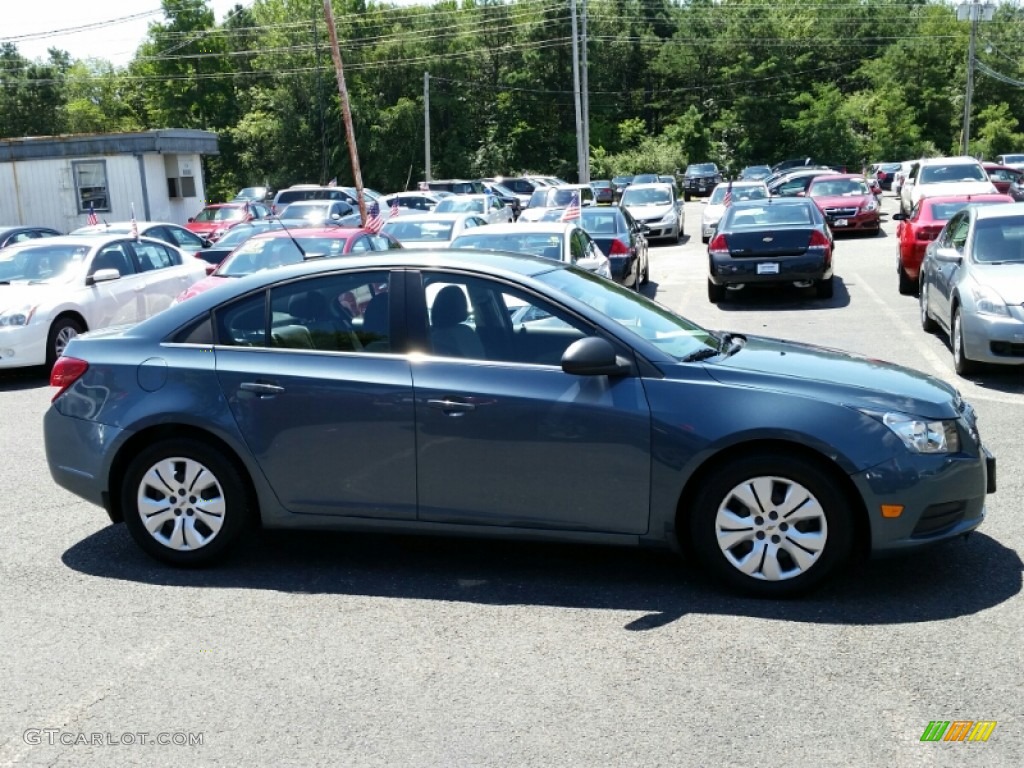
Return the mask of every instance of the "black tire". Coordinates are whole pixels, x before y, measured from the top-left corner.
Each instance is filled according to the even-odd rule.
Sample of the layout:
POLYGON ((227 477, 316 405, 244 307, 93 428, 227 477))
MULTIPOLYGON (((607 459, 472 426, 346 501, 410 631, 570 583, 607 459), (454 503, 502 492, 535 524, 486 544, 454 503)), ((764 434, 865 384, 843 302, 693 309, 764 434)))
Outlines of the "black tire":
POLYGON ((684 192, 684 202, 690 202, 691 198, 691 196, 689 192, 684 192))
POLYGON ((922 284, 919 284, 918 294, 919 300, 919 313, 921 326, 924 331, 930 333, 934 333, 938 328, 936 321, 931 316, 928 307, 928 301, 927 292, 922 284))
POLYGON ((815 291, 818 298, 825 299, 829 299, 833 297, 834 293, 834 277, 830 276, 829 278, 817 281, 815 285, 815 291))
POLYGON ((81 323, 72 317, 60 317, 52 325, 48 334, 46 350, 46 368, 52 368, 55 362, 61 355, 70 339, 84 332, 85 329, 81 323))
POLYGON ((969 359, 965 356, 962 323, 962 313, 959 306, 954 311, 951 324, 950 341, 952 348, 955 372, 959 375, 968 375, 976 372, 979 366, 977 362, 969 359))
POLYGON ((709 279, 707 283, 707 293, 709 302, 716 304, 724 300, 726 291, 725 286, 715 284, 709 279))
POLYGON ((815 587, 849 560, 853 541, 853 509, 832 475, 816 462, 802 457, 758 453, 727 462, 708 476, 697 493, 689 517, 689 531, 695 554, 705 566, 732 587, 759 597, 788 597, 801 594, 815 587), (743 572, 739 563, 757 555, 759 546, 762 550, 754 576, 743 572), (719 525, 725 532, 750 532, 749 540, 742 536, 720 544, 719 525), (758 508, 745 507, 741 494, 758 501, 758 508), (719 511, 728 511, 728 517, 719 518, 719 511), (805 560, 800 564, 792 553, 805 560), (800 535, 799 543, 790 531, 800 535), (788 489, 794 496, 783 496, 788 489))
POLYGON ((649 254, 645 253, 643 266, 640 283, 640 287, 645 286, 649 283, 650 279, 649 274, 649 254))
POLYGON ((913 280, 909 277, 904 269, 901 260, 898 264, 898 277, 899 279, 898 288, 900 295, 915 295, 917 292, 917 282, 913 280))
POLYGON ((710 237, 704 236, 702 234, 701 242, 706 245, 710 242, 710 237))
POLYGON ((146 553, 165 564, 184 567, 209 565, 221 560, 244 531, 250 516, 244 482, 235 466, 207 444, 191 438, 163 440, 145 448, 130 463, 122 480, 120 505, 124 520, 133 538, 146 553), (140 494, 156 502, 150 517, 166 516, 163 526, 152 533, 147 529, 139 503, 140 494), (192 479, 193 487, 185 487, 187 471, 197 472, 192 479), (179 483, 187 493, 179 496, 171 486, 179 483), (146 477, 177 481, 150 484, 146 477), (172 544, 179 537, 185 548, 172 544), (200 488, 194 484, 201 480, 206 483, 200 488), (205 470, 205 475, 197 471, 201 468, 205 470))

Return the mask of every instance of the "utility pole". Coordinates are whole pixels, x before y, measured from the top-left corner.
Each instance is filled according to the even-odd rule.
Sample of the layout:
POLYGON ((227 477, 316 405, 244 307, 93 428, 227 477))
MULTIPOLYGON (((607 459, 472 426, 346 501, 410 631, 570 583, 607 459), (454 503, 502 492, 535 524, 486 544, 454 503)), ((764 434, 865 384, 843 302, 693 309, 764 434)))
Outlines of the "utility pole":
POLYGON ((331 0, 323 0, 324 11, 331 43, 332 55, 335 67, 342 110, 353 175, 357 194, 357 198, 362 224, 366 226, 367 214, 359 160, 352 121, 351 112, 334 18, 331 0))
POLYGON ((577 7, 576 0, 570 0, 571 13, 572 56, 576 130, 578 166, 578 179, 580 183, 584 183, 586 173, 585 164, 585 154, 583 144, 582 111, 580 85, 579 46, 579 39, 577 21, 577 7))
POLYGON ((581 35, 582 39, 581 52, 581 84, 580 82, 582 113, 582 142, 584 175, 580 178, 581 183, 590 183, 589 140, 589 106, 587 50, 588 45, 587 30, 587 0, 582 0, 582 16, 581 35))
POLYGON ((978 24, 980 20, 990 21, 994 14, 995 6, 990 3, 982 3, 977 0, 959 5, 957 9, 957 17, 959 21, 970 20, 970 27, 969 46, 967 60, 967 74, 961 145, 961 155, 970 155, 970 131, 971 113, 974 85, 974 75, 976 52, 976 41, 978 24))
POLYGON ((312 19, 315 60, 319 126, 321 138, 320 156, 321 162, 321 172, 320 183, 324 185, 327 181, 328 164, 327 153, 327 140, 325 126, 325 118, 321 75, 319 42, 315 0, 312 6, 313 15, 312 19))
POLYGON ((432 181, 431 156, 430 121, 429 110, 429 72, 424 72, 424 126, 425 148, 425 181, 432 181))

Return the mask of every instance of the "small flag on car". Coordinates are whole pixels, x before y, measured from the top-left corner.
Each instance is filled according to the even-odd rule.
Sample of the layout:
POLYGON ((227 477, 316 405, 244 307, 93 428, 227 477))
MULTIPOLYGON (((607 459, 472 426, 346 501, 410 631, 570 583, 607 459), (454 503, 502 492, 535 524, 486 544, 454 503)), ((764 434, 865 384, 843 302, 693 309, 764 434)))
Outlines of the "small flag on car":
POLYGON ((562 221, 570 221, 579 219, 581 214, 579 193, 575 191, 572 194, 569 204, 564 211, 560 219, 562 221))
POLYGON ((398 197, 392 199, 390 206, 390 217, 394 218, 399 216, 399 212, 398 197))
POLYGON ((333 177, 327 184, 328 187, 333 187, 337 186, 337 177, 333 177))
POLYGON ((88 218, 87 222, 89 226, 94 226, 99 224, 99 220, 97 215, 95 212, 93 203, 90 202, 88 218))
POLYGON ((378 203, 374 201, 367 211, 367 218, 364 226, 368 230, 375 234, 379 232, 383 224, 383 220, 381 216, 381 211, 378 203))
POLYGON ((139 238, 139 232, 135 216, 134 203, 131 203, 131 235, 133 239, 138 240, 139 238))
POLYGON ((730 179, 723 201, 723 206, 728 207, 732 202, 732 182, 730 179))

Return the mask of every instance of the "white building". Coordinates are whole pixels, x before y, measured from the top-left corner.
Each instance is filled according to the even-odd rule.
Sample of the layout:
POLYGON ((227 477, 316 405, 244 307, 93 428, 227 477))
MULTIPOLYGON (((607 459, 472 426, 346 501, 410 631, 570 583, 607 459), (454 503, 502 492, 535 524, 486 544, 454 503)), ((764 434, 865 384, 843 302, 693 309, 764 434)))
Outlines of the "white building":
POLYGON ((86 225, 91 208, 101 220, 120 221, 131 219, 133 205, 136 220, 166 221, 183 224, 203 207, 205 199, 201 160, 202 155, 218 154, 217 134, 201 130, 165 129, 135 133, 75 135, 0 139, 0 225, 40 225, 66 232, 86 225))

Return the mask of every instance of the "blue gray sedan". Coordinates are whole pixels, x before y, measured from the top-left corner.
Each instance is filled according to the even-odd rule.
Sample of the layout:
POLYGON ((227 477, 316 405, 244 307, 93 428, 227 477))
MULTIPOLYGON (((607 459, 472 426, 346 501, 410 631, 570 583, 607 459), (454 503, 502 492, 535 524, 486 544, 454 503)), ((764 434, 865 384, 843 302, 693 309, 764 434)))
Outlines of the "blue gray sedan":
POLYGON ((175 566, 204 564, 222 558, 246 527, 392 531, 669 547, 690 552, 732 586, 758 595, 785 596, 809 589, 857 554, 903 551, 964 535, 982 524, 996 465, 981 443, 973 410, 949 385, 916 371, 831 350, 771 339, 705 330, 643 296, 586 271, 547 259, 476 251, 402 252, 309 262, 255 273, 211 290, 134 326, 74 338, 53 370, 51 382, 57 389, 43 426, 49 468, 56 483, 107 510, 151 556, 175 566))

